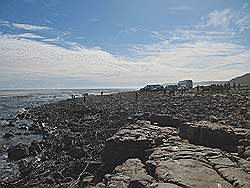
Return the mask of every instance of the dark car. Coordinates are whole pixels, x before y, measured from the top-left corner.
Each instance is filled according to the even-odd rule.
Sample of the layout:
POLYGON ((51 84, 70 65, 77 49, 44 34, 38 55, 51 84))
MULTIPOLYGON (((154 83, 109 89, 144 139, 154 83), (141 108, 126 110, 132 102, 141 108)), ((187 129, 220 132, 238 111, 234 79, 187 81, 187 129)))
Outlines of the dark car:
POLYGON ((162 91, 163 90, 163 86, 158 84, 154 85, 148 85, 141 89, 139 90, 142 91, 162 91))

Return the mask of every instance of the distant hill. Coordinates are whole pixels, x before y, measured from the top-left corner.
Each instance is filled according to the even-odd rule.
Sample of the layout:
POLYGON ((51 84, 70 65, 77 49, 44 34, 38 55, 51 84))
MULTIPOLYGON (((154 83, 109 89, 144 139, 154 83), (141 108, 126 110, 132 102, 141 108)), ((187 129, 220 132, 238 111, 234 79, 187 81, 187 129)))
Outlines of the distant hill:
POLYGON ((249 86, 250 88, 250 73, 246 73, 248 74, 245 74, 241 76, 234 78, 229 81, 231 83, 240 83, 242 85, 249 86))

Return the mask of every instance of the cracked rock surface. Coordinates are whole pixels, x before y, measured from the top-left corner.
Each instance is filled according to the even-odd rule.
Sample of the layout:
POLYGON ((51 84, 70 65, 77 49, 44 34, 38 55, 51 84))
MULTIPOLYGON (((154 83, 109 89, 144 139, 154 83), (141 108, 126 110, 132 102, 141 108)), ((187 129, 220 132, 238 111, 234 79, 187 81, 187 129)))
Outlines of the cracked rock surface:
POLYGON ((148 121, 138 121, 137 123, 127 126, 119 131, 107 141, 103 158, 104 163, 103 170, 110 173, 103 176, 103 181, 95 186, 104 186, 111 187, 115 186, 130 187, 153 187, 160 183, 160 186, 168 185, 170 187, 219 187, 250 187, 250 175, 233 160, 233 156, 218 149, 214 149, 207 147, 194 145, 179 137, 175 128, 165 127, 161 127, 153 125, 148 121))

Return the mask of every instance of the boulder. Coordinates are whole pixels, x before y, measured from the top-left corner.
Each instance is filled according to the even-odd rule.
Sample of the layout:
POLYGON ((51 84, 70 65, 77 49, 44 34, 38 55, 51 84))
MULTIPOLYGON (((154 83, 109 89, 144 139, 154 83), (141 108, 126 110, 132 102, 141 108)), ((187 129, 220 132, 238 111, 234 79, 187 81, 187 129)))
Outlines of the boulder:
POLYGON ((160 141, 155 142, 155 140, 162 140, 163 138, 167 138, 173 135, 177 135, 176 129, 168 127, 165 128, 152 125, 149 121, 138 121, 138 123, 122 129, 110 138, 106 140, 106 144, 103 152, 102 159, 105 164, 114 164, 116 165, 121 164, 130 158, 138 158, 143 161, 145 161, 148 153, 153 146, 162 142, 158 142, 160 141))
POLYGON ((11 147, 7 150, 8 156, 9 159, 12 160, 19 160, 25 158, 29 156, 29 150, 27 145, 23 144, 18 144, 18 145, 11 147))
POLYGON ((141 162, 139 159, 135 158, 136 159, 129 159, 124 163, 123 164, 116 167, 114 171, 110 174, 105 176, 104 181, 105 185, 109 187, 120 187, 118 186, 127 187, 132 187, 136 188, 145 187, 155 182, 154 178, 147 174, 145 167, 141 162))

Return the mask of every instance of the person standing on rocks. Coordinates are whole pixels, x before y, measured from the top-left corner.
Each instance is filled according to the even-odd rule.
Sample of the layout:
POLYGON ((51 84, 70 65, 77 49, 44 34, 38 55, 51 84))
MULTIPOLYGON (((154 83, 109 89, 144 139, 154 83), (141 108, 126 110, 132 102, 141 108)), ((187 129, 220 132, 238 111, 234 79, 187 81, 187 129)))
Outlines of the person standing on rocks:
POLYGON ((136 91, 135 94, 135 101, 138 101, 138 91, 136 91))
POLYGON ((233 89, 236 90, 236 83, 234 81, 233 85, 233 89))
POLYGON ((241 86, 239 82, 238 84, 238 89, 239 91, 241 86))
POLYGON ((199 94, 199 89, 200 89, 199 85, 197 85, 197 91, 199 94))

